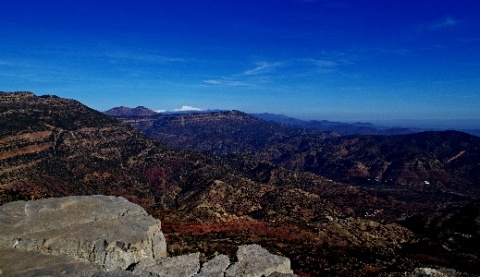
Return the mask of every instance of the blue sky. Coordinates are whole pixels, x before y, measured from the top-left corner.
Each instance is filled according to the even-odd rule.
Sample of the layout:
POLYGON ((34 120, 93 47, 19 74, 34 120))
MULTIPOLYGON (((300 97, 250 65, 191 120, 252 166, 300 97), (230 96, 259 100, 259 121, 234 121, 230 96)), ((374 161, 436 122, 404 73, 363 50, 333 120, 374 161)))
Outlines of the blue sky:
POLYGON ((146 106, 155 110, 172 110, 184 105, 205 109, 235 109, 247 112, 263 112, 280 113, 304 119, 322 119, 344 121, 382 121, 408 119, 420 121, 439 120, 448 123, 469 119, 473 126, 480 118, 480 0, 429 1, 355 0, 316 1, 312 0, 268 0, 264 1, 204 0, 77 1, 69 0, 56 1, 0 0, 0 91, 28 90, 38 94, 52 94, 78 100, 91 107, 102 111, 117 106, 146 106))

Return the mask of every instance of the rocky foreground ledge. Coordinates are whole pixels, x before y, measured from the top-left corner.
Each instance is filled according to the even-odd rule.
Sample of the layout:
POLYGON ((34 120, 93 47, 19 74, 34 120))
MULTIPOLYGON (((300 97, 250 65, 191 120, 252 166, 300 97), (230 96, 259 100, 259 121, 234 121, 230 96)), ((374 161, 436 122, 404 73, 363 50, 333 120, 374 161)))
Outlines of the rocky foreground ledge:
POLYGON ((199 253, 167 258, 166 242, 162 232, 160 221, 148 215, 143 208, 122 198, 107 196, 73 196, 71 197, 43 199, 34 201, 17 201, 0 206, 0 276, 167 276, 197 276, 295 276, 292 272, 289 258, 274 255, 257 245, 248 245, 240 246, 237 253, 237 261, 233 264, 226 255, 220 255, 200 266, 199 253))

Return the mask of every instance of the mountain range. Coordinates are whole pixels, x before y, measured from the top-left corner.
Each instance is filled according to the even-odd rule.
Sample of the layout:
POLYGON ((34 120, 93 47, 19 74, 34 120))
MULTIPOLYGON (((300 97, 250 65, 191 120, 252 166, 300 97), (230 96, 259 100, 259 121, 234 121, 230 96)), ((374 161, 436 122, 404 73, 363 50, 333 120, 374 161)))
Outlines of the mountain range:
POLYGON ((158 114, 145 118, 122 116, 118 117, 150 137, 176 147, 188 150, 211 153, 222 156, 233 154, 246 154, 254 156, 259 159, 290 170, 315 173, 335 180, 362 185, 385 183, 408 187, 477 195, 480 176, 480 138, 457 131, 447 131, 437 132, 433 131, 399 135, 356 135, 341 136, 335 131, 327 132, 314 128, 303 128, 262 120, 257 117, 237 111, 218 112, 184 115, 170 115, 158 114))
MULTIPOLYGON (((413 133, 412 130, 405 128, 391 128, 379 127, 369 123, 351 123, 333 122, 325 120, 319 121, 315 120, 309 121, 305 121, 283 115, 264 113, 259 114, 250 114, 253 116, 263 120, 279 123, 288 126, 306 128, 319 131, 328 132, 335 132, 342 135, 360 134, 381 135, 391 135, 413 133)), ((105 114, 116 117, 132 117, 158 116, 174 114, 199 114, 219 112, 223 110, 203 110, 186 106, 183 107, 174 111, 165 111, 158 113, 143 106, 132 108, 122 106, 120 107, 116 107, 104 112, 105 114)))
POLYGON ((5 93, 0 92, 0 204, 22 199, 99 194, 122 196, 144 207, 148 212, 162 220, 162 229, 168 241, 169 253, 180 254, 200 251, 205 261, 217 252, 233 256, 238 244, 259 243, 273 253, 278 253, 291 258, 293 271, 300 276, 403 275, 418 267, 427 266, 452 268, 463 274, 480 274, 476 266, 480 263, 477 237, 479 216, 475 196, 478 191, 479 138, 458 132, 440 132, 387 136, 342 136, 336 132, 325 132, 312 128, 302 128, 266 121, 238 111, 222 111, 188 114, 152 114, 141 108, 134 112, 127 108, 112 117, 87 107, 76 101, 49 95, 37 96, 28 92, 5 93), (472 228, 462 228, 471 222, 472 228))
MULTIPOLYGON (((390 125, 394 126, 396 124, 385 124, 385 126, 366 122, 356 122, 352 123, 328 121, 329 120, 302 120, 284 115, 280 114, 264 113, 252 113, 252 115, 263 120, 279 123, 283 125, 317 130, 327 132, 335 132, 341 135, 391 135, 408 134, 427 131, 434 131, 451 130, 449 129, 434 127, 439 124, 429 127, 386 127, 390 125)), ((143 106, 139 106, 135 108, 122 107, 116 107, 104 112, 106 114, 112 116, 118 116, 127 115, 131 117, 141 117, 147 114, 153 116, 163 114, 179 114, 208 113, 224 111, 227 110, 211 109, 204 110, 188 106, 183 106, 173 111, 153 111, 143 106)), ((476 136, 480 136, 480 129, 466 128, 457 128, 455 130, 467 133, 476 136)), ((469 121, 472 126, 473 122, 469 121)), ((408 120, 403 120, 407 122, 408 120)))
POLYGON ((292 126, 318 130, 326 132, 335 132, 341 135, 393 135, 414 133, 414 131, 406 128, 390 128, 377 126, 371 123, 364 123, 360 122, 352 123, 335 122, 324 120, 311 120, 309 121, 301 120, 283 115, 272 114, 268 113, 252 114, 252 115, 267 121, 271 121, 292 126))

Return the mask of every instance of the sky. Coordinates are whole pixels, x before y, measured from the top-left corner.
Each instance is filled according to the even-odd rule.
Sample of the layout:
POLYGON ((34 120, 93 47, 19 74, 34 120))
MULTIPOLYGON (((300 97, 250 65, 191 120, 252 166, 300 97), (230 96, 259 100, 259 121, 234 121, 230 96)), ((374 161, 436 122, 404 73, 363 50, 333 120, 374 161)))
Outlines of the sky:
POLYGON ((69 0, 56 1, 0 0, 0 91, 30 91, 38 95, 52 94, 77 100, 97 110, 104 111, 117 106, 135 107, 142 105, 154 110, 173 110, 186 106, 203 109, 233 109, 251 113, 271 112, 306 119, 345 121, 424 122, 435 122, 455 126, 466 123, 471 128, 480 128, 480 0, 401 0, 264 0, 139 0, 135 1, 69 0))

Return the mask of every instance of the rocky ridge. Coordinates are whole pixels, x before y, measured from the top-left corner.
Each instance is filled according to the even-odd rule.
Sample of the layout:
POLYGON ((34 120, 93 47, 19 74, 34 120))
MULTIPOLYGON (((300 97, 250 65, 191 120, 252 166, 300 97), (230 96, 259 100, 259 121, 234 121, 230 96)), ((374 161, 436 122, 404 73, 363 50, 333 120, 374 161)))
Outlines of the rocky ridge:
MULTIPOLYGON (((130 126, 114 120, 75 101, 52 96, 36 96, 31 93, 0 93, 0 204, 22 199, 100 194, 121 196, 143 207, 154 217, 162 220, 162 230, 168 242, 167 253, 175 256, 201 252, 200 260, 203 264, 219 253, 226 253, 231 261, 236 261, 237 246, 248 244, 261 244, 271 253, 288 256, 292 261, 292 269, 304 276, 343 276, 360 275, 366 272, 381 274, 411 271, 414 267, 431 265, 431 255, 410 257, 408 245, 417 241, 417 236, 393 221, 403 214, 416 212, 428 206, 436 207, 429 200, 422 206, 409 206, 413 199, 396 199, 389 190, 382 194, 327 179, 316 174, 289 170, 259 160, 257 156, 217 156, 180 150, 147 138, 130 126)), ((228 122, 240 142, 234 147, 245 145, 247 149, 258 140, 242 141, 262 129, 252 129, 248 136, 242 136, 242 126, 248 126, 252 122, 265 127, 260 119, 251 120, 239 112, 221 114, 217 123, 228 122), (234 120, 236 116, 245 117, 238 125, 234 120)), ((282 133, 268 127, 262 143, 269 144, 270 133, 279 141, 284 138, 282 133)), ((441 265, 471 272, 479 272, 473 267, 459 267, 445 258, 441 265)), ((208 126, 208 116, 200 115, 196 119, 208 126)), ((65 264, 65 270, 76 266, 79 261, 65 264)), ((464 154, 451 162, 462 162, 464 154)), ((273 153, 283 153, 281 149, 272 149, 273 153)), ((284 143, 285 150, 294 149, 284 143)), ((188 118, 184 117, 183 123, 187 126, 188 118)), ((205 135, 201 127, 198 135, 205 135)), ((222 132, 230 129, 217 129, 222 132)), ((441 264, 434 260, 433 265, 441 264)))
MULTIPOLYGON (((389 219, 403 218, 414 212, 431 212, 448 207, 465 205, 479 194, 479 186, 480 138, 457 131, 427 132, 404 135, 387 136, 373 135, 340 136, 335 133, 324 133, 307 128, 300 128, 264 121, 236 110, 201 114, 165 115, 157 115, 153 117, 129 119, 127 115, 116 117, 132 125, 150 137, 179 148, 195 151, 207 152, 226 157, 229 162, 233 160, 232 156, 248 156, 249 160, 263 161, 296 172, 309 172, 342 182, 365 188, 377 197, 395 199, 403 208, 395 207, 403 212, 389 219)), ((364 212, 372 213, 375 209, 384 210, 390 205, 368 209, 364 212)), ((253 170, 250 166, 245 172, 250 177, 253 170)), ((268 178, 268 172, 259 173, 263 177, 268 178)))
POLYGON ((135 108, 130 108, 123 106, 119 107, 116 107, 111 109, 107 111, 105 111, 105 114, 112 116, 126 115, 131 116, 140 117, 145 116, 149 116, 157 114, 156 112, 147 108, 143 106, 139 106, 135 108))
POLYGON ((284 276, 294 276, 288 258, 270 254, 259 245, 246 245, 239 247, 237 255, 238 261, 232 264, 227 256, 221 254, 200 266, 199 252, 176 257, 167 257, 165 240, 160 227, 160 221, 149 216, 143 208, 122 198, 98 195, 96 196, 76 196, 60 198, 51 198, 32 201, 17 201, 0 206, 0 273, 10 276, 97 276, 104 271, 111 272, 109 276, 224 276, 268 276, 273 273, 280 273, 284 276))
POLYGON ((172 115, 157 115, 153 117, 129 119, 128 114, 115 116, 121 120, 130 124, 150 137, 179 148, 212 153, 219 155, 240 154, 247 154, 291 170, 312 172, 335 180, 350 183, 363 184, 376 181, 400 186, 461 193, 465 195, 478 193, 480 152, 480 138, 457 131, 435 131, 388 136, 376 135, 362 135, 341 136, 334 132, 323 132, 317 129, 295 127, 262 120, 253 116, 237 111, 224 111, 215 113, 172 115))

